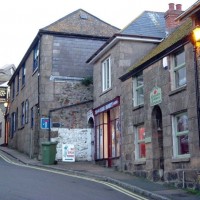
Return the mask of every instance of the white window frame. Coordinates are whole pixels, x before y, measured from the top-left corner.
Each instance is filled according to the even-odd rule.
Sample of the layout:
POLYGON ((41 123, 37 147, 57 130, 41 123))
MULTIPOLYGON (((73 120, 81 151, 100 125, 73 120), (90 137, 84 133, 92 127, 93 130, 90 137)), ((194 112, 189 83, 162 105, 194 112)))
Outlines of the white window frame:
MULTIPOLYGON (((145 135, 143 140, 139 140, 138 137, 138 132, 139 128, 143 127, 145 130, 144 124, 142 124, 134 127, 135 137, 135 141, 134 139, 135 143, 135 160, 146 160, 146 157, 140 157, 139 152, 139 144, 144 143, 146 147, 145 139, 145 135)), ((145 154, 146 156, 146 151, 145 154)))
POLYGON ((137 81, 138 77, 142 76, 143 78, 143 72, 139 74, 134 77, 133 78, 133 106, 135 107, 141 105, 145 104, 144 103, 144 97, 142 102, 138 102, 138 93, 139 89, 143 88, 143 95, 144 93, 144 81, 143 79, 143 84, 138 86, 137 83, 137 81))
POLYGON ((185 76, 186 81, 185 83, 179 86, 177 84, 176 72, 184 68, 185 68, 186 71, 186 65, 185 60, 184 58, 184 62, 176 66, 175 63, 175 58, 178 54, 179 55, 183 53, 185 54, 185 50, 183 49, 178 51, 177 50, 174 54, 173 56, 172 54, 172 61, 173 65, 171 66, 173 66, 171 71, 172 73, 172 90, 173 90, 183 87, 187 84, 187 80, 185 76))
POLYGON ((111 89, 111 64, 110 57, 106 58, 102 63, 102 88, 103 92, 109 89, 110 87, 111 89))
POLYGON ((181 116, 182 115, 187 114, 187 116, 188 116, 187 112, 182 112, 178 114, 172 116, 172 126, 173 142, 173 157, 175 158, 190 157, 190 156, 189 152, 188 154, 178 154, 178 138, 176 137, 183 135, 188 135, 189 138, 189 130, 180 132, 178 134, 177 129, 177 117, 181 116))

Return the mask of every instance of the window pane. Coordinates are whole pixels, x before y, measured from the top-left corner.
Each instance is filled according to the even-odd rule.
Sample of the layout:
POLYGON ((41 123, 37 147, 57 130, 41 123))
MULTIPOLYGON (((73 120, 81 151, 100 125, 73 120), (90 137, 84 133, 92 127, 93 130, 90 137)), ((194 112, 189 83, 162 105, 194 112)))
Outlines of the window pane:
POLYGON ((144 127, 139 127, 138 130, 138 140, 144 140, 145 138, 145 131, 144 127))
POLYGON ((96 151, 97 155, 96 153, 96 158, 99 159, 100 157, 99 150, 100 152, 99 144, 100 140, 99 142, 99 126, 97 126, 96 129, 96 138, 97 136, 96 141, 96 151))
POLYGON ((103 113, 101 113, 99 114, 100 120, 100 124, 103 124, 103 113))
POLYGON ((139 158, 145 158, 146 156, 146 150, 145 143, 140 143, 139 146, 139 158))
POLYGON ((184 63, 185 63, 185 53, 183 50, 179 52, 175 55, 175 66, 178 66, 184 63))
POLYGON ((100 159, 104 158, 103 157, 103 125, 101 125, 100 128, 100 159))
POLYGON ((107 60, 106 63, 107 64, 106 73, 107 77, 106 75, 106 85, 107 87, 105 88, 109 88, 110 86, 110 73, 109 64, 109 60, 107 60))
POLYGON ((143 85, 143 75, 142 74, 140 75, 136 78, 136 81, 137 87, 143 85))
POLYGON ((116 151, 115 146, 115 139, 116 141, 115 134, 115 123, 113 122, 111 123, 111 127, 112 141, 112 157, 115 157, 115 149, 116 151))
POLYGON ((120 126, 119 119, 117 119, 116 122, 116 155, 117 157, 120 156, 120 126))
POLYGON ((180 135, 182 136, 178 136, 178 154, 180 155, 184 154, 188 154, 189 152, 189 146, 188 139, 188 135, 180 135))
POLYGON ((143 87, 142 87, 138 89, 137 90, 137 105, 143 104, 144 102, 144 96, 143 87))
POLYGON ((182 86, 186 84, 186 68, 184 67, 180 69, 175 72, 176 79, 175 77, 176 81, 176 87, 178 87, 182 86))
POLYGON ((108 132, 107 125, 104 125, 104 158, 108 158, 108 132))
POLYGON ((188 129, 188 118, 186 112, 185 114, 178 116, 177 117, 177 132, 181 132, 189 130, 188 129))
POLYGON ((111 85, 111 81, 110 66, 110 60, 109 58, 105 60, 102 64, 102 81, 103 81, 102 85, 103 87, 103 91, 108 89, 108 87, 109 89, 111 85))

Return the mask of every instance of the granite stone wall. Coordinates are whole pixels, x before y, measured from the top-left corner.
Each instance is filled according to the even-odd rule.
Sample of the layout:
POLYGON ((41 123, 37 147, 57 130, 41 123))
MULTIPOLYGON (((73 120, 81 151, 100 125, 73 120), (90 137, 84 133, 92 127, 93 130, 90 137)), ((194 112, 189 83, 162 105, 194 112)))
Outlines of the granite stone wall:
POLYGON ((55 129, 55 128, 51 130, 53 131, 57 131, 58 133, 58 137, 52 138, 51 141, 59 143, 57 145, 57 150, 56 159, 58 160, 62 160, 62 144, 73 144, 75 147, 75 161, 90 161, 92 160, 91 143, 91 139, 92 129, 71 129, 63 128, 55 129))

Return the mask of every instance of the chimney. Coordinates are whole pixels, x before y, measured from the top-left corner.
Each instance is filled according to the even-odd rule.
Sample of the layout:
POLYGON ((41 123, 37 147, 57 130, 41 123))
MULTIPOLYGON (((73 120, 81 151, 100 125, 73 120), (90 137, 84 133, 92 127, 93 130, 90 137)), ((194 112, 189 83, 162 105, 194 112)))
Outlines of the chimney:
POLYGON ((174 3, 169 3, 169 9, 168 9, 166 13, 165 11, 164 19, 165 17, 166 32, 169 33, 173 31, 179 24, 180 26, 180 22, 179 21, 175 21, 175 20, 179 15, 183 13, 182 9, 182 5, 180 4, 176 4, 176 5, 175 7, 174 3))

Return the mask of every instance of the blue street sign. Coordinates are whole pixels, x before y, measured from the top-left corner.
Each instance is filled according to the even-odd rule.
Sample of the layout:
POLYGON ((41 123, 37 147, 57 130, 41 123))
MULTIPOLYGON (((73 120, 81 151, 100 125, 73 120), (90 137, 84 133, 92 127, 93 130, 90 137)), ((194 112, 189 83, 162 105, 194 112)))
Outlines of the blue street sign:
POLYGON ((50 127, 50 125, 49 118, 41 118, 41 124, 40 122, 41 126, 41 129, 49 129, 50 127))

